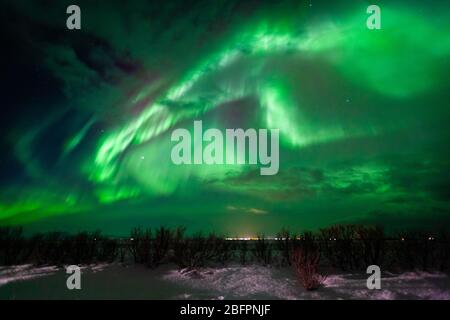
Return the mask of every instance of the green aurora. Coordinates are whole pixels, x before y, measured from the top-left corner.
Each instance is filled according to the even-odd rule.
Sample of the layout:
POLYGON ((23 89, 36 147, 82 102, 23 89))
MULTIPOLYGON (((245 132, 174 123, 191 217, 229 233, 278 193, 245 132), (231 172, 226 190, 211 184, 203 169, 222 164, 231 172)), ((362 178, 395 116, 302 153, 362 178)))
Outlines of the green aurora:
POLYGON ((0 225, 21 224, 31 231, 99 229, 108 234, 124 234, 137 225, 184 225, 193 230, 214 230, 232 235, 270 234, 284 226, 297 230, 312 229, 336 223, 378 223, 392 229, 423 227, 450 228, 449 140, 450 136, 450 9, 448 3, 381 1, 382 30, 366 29, 366 1, 340 1, 333 4, 313 1, 194 1, 149 2, 141 1, 78 2, 82 12, 82 31, 65 30, 65 9, 69 3, 62 1, 50 7, 39 1, 6 1, 2 17, 3 43, 12 44, 6 50, 9 65, 2 77, 5 99, 2 109, 2 166, 0 173, 0 225), (176 128, 192 128, 193 120, 201 120, 207 128, 280 128, 280 170, 276 176, 260 176, 256 165, 207 165, 175 166, 170 159, 170 134, 176 128))

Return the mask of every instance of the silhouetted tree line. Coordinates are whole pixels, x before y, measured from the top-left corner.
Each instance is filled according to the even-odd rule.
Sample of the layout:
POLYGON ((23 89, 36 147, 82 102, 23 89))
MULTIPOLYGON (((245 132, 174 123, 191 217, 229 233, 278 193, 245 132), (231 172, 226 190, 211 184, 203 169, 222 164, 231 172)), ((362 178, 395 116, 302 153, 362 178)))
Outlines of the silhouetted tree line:
POLYGON ((11 265, 27 263, 33 263, 39 265, 49 264, 53 265, 76 264, 88 264, 96 262, 111 262, 116 259, 118 250, 118 241, 101 236, 99 231, 90 233, 86 232, 82 232, 74 235, 58 232, 54 232, 43 234, 36 234, 30 237, 24 237, 21 227, 7 227, 5 228, 0 228, 0 265, 11 265))
POLYGON ((12 265, 25 263, 61 265, 70 264, 85 264, 118 261, 122 262, 131 261, 153 268, 166 263, 174 263, 180 268, 198 268, 206 266, 224 265, 230 262, 245 264, 256 263, 273 266, 293 266, 300 282, 306 286, 313 288, 319 284, 322 278, 318 276, 318 266, 346 271, 355 270, 365 270, 368 265, 377 264, 384 270, 398 271, 411 270, 433 270, 448 271, 450 260, 450 237, 445 231, 435 235, 425 232, 410 231, 387 237, 382 228, 378 227, 354 225, 335 225, 318 231, 295 234, 284 228, 277 235, 277 240, 268 240, 261 234, 253 241, 235 240, 228 240, 214 233, 188 235, 183 227, 171 229, 163 227, 151 229, 134 228, 127 239, 109 238, 101 235, 100 231, 71 234, 55 232, 24 237, 21 227, 8 227, 0 228, 0 265, 12 265))

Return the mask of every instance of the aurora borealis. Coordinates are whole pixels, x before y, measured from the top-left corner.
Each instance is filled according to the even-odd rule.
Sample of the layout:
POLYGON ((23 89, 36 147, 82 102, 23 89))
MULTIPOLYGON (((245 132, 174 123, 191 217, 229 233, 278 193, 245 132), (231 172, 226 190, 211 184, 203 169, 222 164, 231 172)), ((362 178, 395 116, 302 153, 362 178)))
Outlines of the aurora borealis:
POLYGON ((73 2, 11 1, 2 4, 2 93, 0 191, 0 225, 21 224, 33 231, 94 229, 101 228, 106 234, 122 234, 137 225, 184 225, 193 230, 214 230, 232 235, 246 236, 258 232, 273 233, 284 225, 294 229, 317 228, 336 223, 382 223, 388 228, 441 227, 450 228, 449 140, 450 136, 450 7, 446 2, 377 1, 382 13, 382 30, 366 29, 367 1, 211 1, 76 1, 82 12, 82 30, 70 31, 65 28, 65 8, 73 2), (208 165, 176 166, 170 161, 171 133, 176 128, 191 128, 194 120, 202 120, 204 128, 276 128, 280 130, 280 167, 277 176, 261 176, 256 165, 208 165))

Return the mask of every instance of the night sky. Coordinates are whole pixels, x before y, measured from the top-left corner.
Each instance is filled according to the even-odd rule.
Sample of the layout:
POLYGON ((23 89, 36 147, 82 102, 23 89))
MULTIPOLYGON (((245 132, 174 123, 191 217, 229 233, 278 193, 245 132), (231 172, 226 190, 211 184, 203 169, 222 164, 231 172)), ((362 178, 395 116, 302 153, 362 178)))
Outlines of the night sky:
POLYGON ((21 224, 29 232, 54 230, 71 231, 101 229, 105 234, 124 235, 134 226, 184 225, 190 230, 214 230, 231 235, 273 234, 283 226, 296 230, 315 229, 337 223, 383 224, 387 229, 430 228, 450 228, 450 31, 450 6, 448 1, 375 1, 381 8, 382 30, 368 30, 366 8, 372 1, 200 1, 32 1, 6 0, 1 3, 1 25, 0 225, 21 224), (256 165, 205 165, 175 166, 170 160, 171 132, 177 128, 192 128, 194 120, 201 120, 206 128, 280 128, 280 168, 277 175, 262 177, 256 165), (82 30, 66 29, 66 7, 78 3, 82 13, 82 30))

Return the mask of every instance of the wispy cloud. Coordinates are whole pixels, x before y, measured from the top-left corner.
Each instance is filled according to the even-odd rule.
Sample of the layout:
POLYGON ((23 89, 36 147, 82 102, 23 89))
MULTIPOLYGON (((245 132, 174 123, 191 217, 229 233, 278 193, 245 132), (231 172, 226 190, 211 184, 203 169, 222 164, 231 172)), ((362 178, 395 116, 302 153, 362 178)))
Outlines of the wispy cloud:
POLYGON ((252 207, 238 207, 229 205, 225 208, 229 211, 236 212, 240 212, 252 214, 257 215, 264 215, 269 214, 269 211, 263 209, 252 207))

